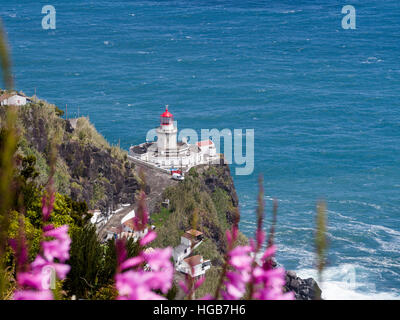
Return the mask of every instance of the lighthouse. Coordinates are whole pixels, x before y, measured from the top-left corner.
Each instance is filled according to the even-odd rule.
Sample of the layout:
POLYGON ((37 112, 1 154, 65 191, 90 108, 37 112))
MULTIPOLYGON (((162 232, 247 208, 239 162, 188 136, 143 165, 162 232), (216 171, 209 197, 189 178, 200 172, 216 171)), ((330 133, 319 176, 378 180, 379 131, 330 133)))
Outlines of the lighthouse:
POLYGON ((158 154, 162 156, 170 156, 177 153, 177 128, 174 124, 174 118, 172 114, 168 110, 168 106, 167 104, 165 111, 161 114, 160 119, 160 126, 156 129, 157 135, 157 146, 158 154))
POLYGON ((177 127, 174 121, 174 117, 168 110, 168 104, 163 112, 160 116, 160 121, 159 126, 155 129, 157 140, 151 142, 147 141, 144 143, 130 147, 128 156, 131 161, 153 167, 168 173, 173 172, 173 169, 180 168, 186 172, 192 167, 203 164, 219 163, 220 156, 216 152, 215 144, 209 139, 192 144, 188 143, 187 139, 177 140, 177 127))

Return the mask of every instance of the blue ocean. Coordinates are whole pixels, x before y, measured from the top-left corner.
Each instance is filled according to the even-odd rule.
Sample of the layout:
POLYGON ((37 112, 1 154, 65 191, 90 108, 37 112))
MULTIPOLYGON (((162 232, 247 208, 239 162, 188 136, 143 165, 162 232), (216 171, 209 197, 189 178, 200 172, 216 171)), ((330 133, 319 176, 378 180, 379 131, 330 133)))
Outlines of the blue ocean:
POLYGON ((192 128, 199 132, 202 128, 255 129, 255 169, 251 175, 234 176, 241 207, 241 229, 248 237, 254 234, 258 174, 264 174, 268 226, 271 217, 272 199, 279 200, 277 235, 278 260, 285 268, 295 270, 303 277, 315 276, 314 230, 317 200, 324 199, 327 203, 329 240, 328 265, 323 275, 323 297, 342 299, 400 299, 400 293, 400 19, 399 1, 354 0, 350 2, 311 0, 257 1, 253 0, 139 1, 71 0, 67 1, 0 0, 0 13, 10 41, 17 89, 54 103, 64 110, 68 104, 68 116, 87 115, 109 142, 126 148, 144 141, 148 130, 158 125, 159 117, 167 104, 178 122, 178 129, 192 128), (42 25, 42 6, 52 4, 56 10, 56 29, 43 30, 42 25), (342 6, 352 4, 356 11, 356 29, 343 29, 342 24, 342 6))

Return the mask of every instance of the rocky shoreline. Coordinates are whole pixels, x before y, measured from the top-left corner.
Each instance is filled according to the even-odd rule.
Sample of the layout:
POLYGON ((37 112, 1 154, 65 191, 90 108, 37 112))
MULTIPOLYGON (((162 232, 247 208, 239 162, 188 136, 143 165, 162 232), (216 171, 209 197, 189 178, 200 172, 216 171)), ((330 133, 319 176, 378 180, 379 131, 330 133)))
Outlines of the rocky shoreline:
MULTIPOLYGON (((296 300, 320 300, 321 298, 322 292, 317 282, 312 278, 303 279, 297 276, 296 272, 289 270, 285 271, 285 281, 286 283, 284 287, 284 292, 293 292, 296 300)), ((271 265, 275 268, 279 266, 279 265, 274 258, 271 265)))
POLYGON ((287 271, 285 276, 286 284, 284 288, 286 292, 291 291, 294 293, 296 300, 320 300, 322 292, 316 281, 312 278, 302 279, 293 271, 287 271))

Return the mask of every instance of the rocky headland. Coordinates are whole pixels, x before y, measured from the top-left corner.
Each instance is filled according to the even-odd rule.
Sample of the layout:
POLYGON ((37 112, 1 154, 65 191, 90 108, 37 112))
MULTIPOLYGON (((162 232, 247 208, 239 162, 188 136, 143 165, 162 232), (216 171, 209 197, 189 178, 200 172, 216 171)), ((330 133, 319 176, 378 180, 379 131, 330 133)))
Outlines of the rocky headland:
MULTIPOLYGON (((34 98, 32 103, 19 107, 17 125, 20 136, 18 152, 24 156, 33 155, 36 159, 36 166, 39 173, 39 181, 44 185, 47 181, 51 159, 50 152, 52 145, 56 146, 58 155, 56 159, 54 181, 57 192, 67 195, 75 201, 86 202, 89 209, 98 209, 105 215, 109 215, 119 206, 126 203, 135 208, 135 197, 141 186, 145 186, 150 214, 151 223, 156 226, 158 235, 153 246, 175 246, 179 243, 181 234, 186 230, 194 227, 204 233, 205 241, 195 252, 211 260, 213 266, 207 273, 206 282, 202 287, 203 293, 211 292, 215 287, 226 250, 225 231, 231 227, 238 210, 239 202, 229 166, 223 163, 216 165, 204 165, 193 168, 185 175, 185 180, 181 182, 174 181, 166 174, 131 162, 127 156, 127 152, 116 146, 111 146, 96 130, 87 118, 67 119, 62 118, 62 111, 53 105, 34 98), (164 206, 168 198, 169 204, 164 206)), ((321 291, 313 278, 301 279, 292 271, 287 271, 285 290, 294 292, 297 300, 319 299, 321 291)), ((121 213, 111 218, 102 229, 103 234, 110 227, 118 225, 121 213)), ((240 232, 239 243, 247 243, 248 239, 240 232)), ((0 108, 0 120, 5 118, 5 110, 0 108)))

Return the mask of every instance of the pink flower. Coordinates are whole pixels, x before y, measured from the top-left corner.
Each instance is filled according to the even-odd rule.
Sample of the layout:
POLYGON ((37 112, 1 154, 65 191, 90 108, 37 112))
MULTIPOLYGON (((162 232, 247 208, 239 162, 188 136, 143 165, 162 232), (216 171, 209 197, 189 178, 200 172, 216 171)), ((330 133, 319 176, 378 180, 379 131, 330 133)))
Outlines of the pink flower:
POLYGON ((16 300, 53 300, 53 294, 51 290, 44 290, 40 291, 32 290, 19 290, 14 293, 13 299, 16 300))
POLYGON ((140 264, 144 262, 144 260, 141 256, 137 256, 126 260, 120 265, 120 268, 122 271, 139 265, 140 264))
POLYGON ((179 285, 185 293, 186 294, 188 294, 190 290, 189 289, 185 282, 186 281, 181 281, 180 280, 179 285))
POLYGON ((23 234, 18 240, 16 239, 10 239, 9 242, 10 247, 12 248, 15 254, 16 261, 16 265, 21 269, 25 267, 28 261, 28 250, 26 244, 25 236, 23 234))
POLYGON ((232 270, 227 272, 225 284, 226 290, 221 292, 223 298, 227 300, 236 300, 242 298, 246 290, 246 286, 250 278, 251 266, 253 260, 249 254, 253 249, 249 246, 237 246, 228 253, 229 260, 228 261, 229 266, 234 268, 232 270))
POLYGON ((68 225, 64 225, 55 229, 51 229, 44 232, 44 237, 51 237, 56 238, 53 240, 45 241, 41 243, 43 249, 44 255, 47 261, 53 261, 56 257, 61 263, 69 259, 69 252, 71 240, 68 234, 68 225))
MULTIPOLYGON (((283 268, 272 268, 270 262, 275 253, 275 246, 268 247, 262 255, 258 266, 256 258, 259 248, 265 240, 265 233, 257 229, 256 236, 256 242, 250 238, 250 246, 238 246, 232 249, 228 253, 228 266, 230 270, 226 273, 225 290, 220 291, 223 299, 230 300, 242 299, 250 283, 254 290, 251 298, 265 300, 274 300, 293 299, 293 293, 283 293, 283 287, 285 284, 285 272, 283 268)), ((235 239, 232 232, 226 231, 228 244, 232 245, 235 239)))
POLYGON ((149 231, 140 241, 140 245, 143 246, 144 246, 154 240, 157 236, 156 232, 152 231, 149 231))
POLYGON ((146 272, 142 270, 138 271, 128 270, 127 272, 116 274, 116 287, 119 293, 119 299, 138 300, 164 300, 165 298, 155 293, 153 290, 160 290, 166 294, 171 286, 172 277, 168 277, 162 272, 146 272))
POLYGON ((70 266, 66 264, 58 263, 49 261, 44 258, 40 255, 39 254, 31 264, 32 270, 42 270, 46 268, 49 269, 53 269, 58 277, 58 278, 62 280, 66 278, 66 276, 70 270, 70 266))
POLYGON ((265 232, 262 230, 257 230, 256 232, 256 236, 257 244, 261 247, 265 240, 266 236, 265 232))
POLYGON ((226 235, 227 241, 229 245, 232 245, 235 240, 237 239, 238 235, 238 229, 236 225, 232 226, 232 231, 228 230, 226 231, 226 235))
POLYGON ((195 290, 199 288, 204 282, 206 278, 204 277, 206 276, 203 276, 199 278, 195 283, 194 288, 195 290))
POLYGON ((237 246, 237 247, 230 251, 229 254, 230 259, 229 261, 230 265, 239 270, 240 271, 250 271, 250 265, 251 267, 252 258, 248 255, 251 251, 251 247, 249 246, 237 246))
POLYGON ((154 251, 148 252, 142 252, 142 256, 146 261, 150 268, 154 271, 160 271, 164 269, 168 269, 173 267, 171 263, 170 258, 172 254, 172 247, 168 247, 164 249, 155 249, 154 251))
POLYGON ((44 227, 44 237, 52 237, 55 239, 41 242, 43 253, 43 255, 37 255, 34 261, 29 266, 29 270, 26 272, 17 272, 17 282, 20 288, 14 292, 14 300, 46 300, 53 299, 52 291, 48 288, 51 281, 51 277, 54 271, 57 277, 63 281, 70 270, 70 266, 62 263, 68 259, 71 240, 68 234, 68 226, 65 225, 56 229, 51 226, 44 227), (57 258, 61 263, 53 261, 57 258))
POLYGON ((210 294, 206 294, 205 296, 197 300, 212 300, 215 298, 210 294))
POLYGON ((262 261, 261 266, 255 266, 253 273, 253 280, 256 285, 256 289, 253 294, 253 298, 261 300, 291 300, 295 297, 292 292, 287 293, 283 293, 283 287, 285 284, 285 270, 282 268, 272 268, 269 263, 268 263, 273 256, 276 250, 275 246, 270 246, 272 247, 267 248, 262 257, 262 261))
MULTIPOLYGON (((123 241, 120 241, 117 246, 117 249, 119 265, 118 269, 120 272, 116 274, 115 278, 116 282, 116 287, 119 293, 118 299, 123 300, 162 300, 166 298, 154 292, 154 290, 159 290, 164 294, 168 292, 172 285, 174 268, 171 262, 172 248, 158 249, 148 252, 143 251, 137 256, 132 258, 126 259, 126 251, 123 241), (146 271, 141 268, 136 269, 130 269, 136 267, 142 264, 146 264, 150 270, 146 271)), ((152 235, 145 240, 146 244, 152 241, 156 237, 156 233, 152 231, 152 235)))
POLYGON ((145 199, 146 199, 146 195, 144 191, 140 192, 138 209, 136 215, 132 220, 133 229, 136 231, 144 231, 147 226, 148 221, 149 219, 149 215, 145 199))

